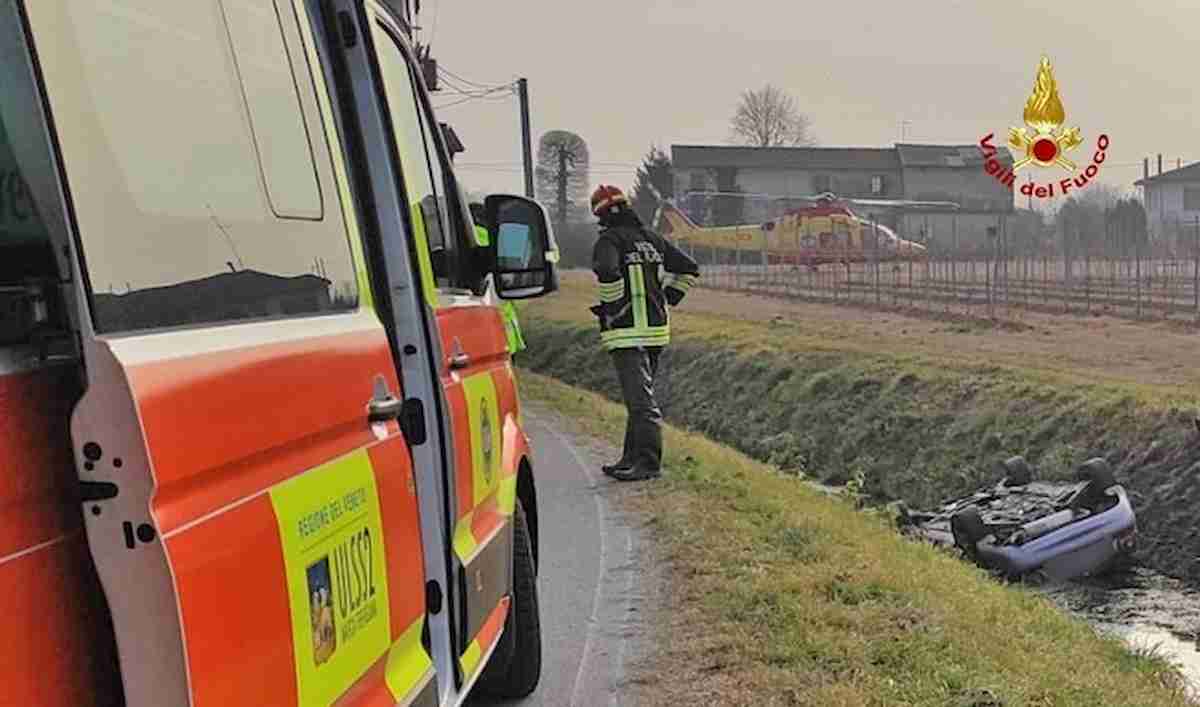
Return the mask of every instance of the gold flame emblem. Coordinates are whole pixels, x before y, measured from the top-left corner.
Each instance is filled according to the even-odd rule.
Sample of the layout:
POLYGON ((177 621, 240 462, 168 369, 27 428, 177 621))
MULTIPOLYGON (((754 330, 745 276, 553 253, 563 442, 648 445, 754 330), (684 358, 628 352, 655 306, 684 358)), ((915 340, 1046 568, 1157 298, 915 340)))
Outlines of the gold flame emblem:
POLYGON ((1064 156, 1066 152, 1078 146, 1083 141, 1078 127, 1062 130, 1062 126, 1065 121, 1065 113, 1049 59, 1043 56, 1038 68, 1033 91, 1025 106, 1023 116, 1027 128, 1011 128, 1009 143, 1012 147, 1026 154, 1013 165, 1014 172, 1032 163, 1044 167, 1059 166, 1073 172, 1077 166, 1064 156))

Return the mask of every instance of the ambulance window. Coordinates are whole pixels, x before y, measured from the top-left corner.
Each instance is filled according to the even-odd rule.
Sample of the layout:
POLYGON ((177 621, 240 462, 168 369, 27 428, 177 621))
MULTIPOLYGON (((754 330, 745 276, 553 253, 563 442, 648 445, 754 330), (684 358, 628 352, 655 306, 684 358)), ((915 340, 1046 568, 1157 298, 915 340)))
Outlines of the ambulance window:
MULTIPOLYGON (((250 109, 237 70, 222 6, 215 0, 180 3, 149 3, 139 0, 82 3, 71 0, 44 0, 27 6, 33 30, 48 50, 41 53, 41 64, 58 129, 65 171, 78 220, 96 330, 105 333, 339 312, 357 307, 356 280, 347 231, 339 208, 319 208, 306 207, 314 192, 301 188, 275 204, 282 208, 309 208, 308 214, 325 213, 321 220, 279 219, 265 185, 250 115, 262 131, 279 130, 292 136, 265 143, 273 155, 286 143, 297 143, 295 91, 285 54, 256 53, 257 61, 277 63, 270 73, 259 73, 246 88, 271 76, 289 85, 268 90, 270 109, 250 109)), ((308 111, 316 111, 310 82, 301 82, 308 111)), ((299 161, 310 174, 313 154, 301 145, 299 161)), ((331 165, 325 162, 318 167, 322 182, 331 184, 331 165)), ((292 157, 266 170, 275 176, 292 157)), ((278 37, 281 28, 277 20, 270 29, 278 37)), ((271 180, 272 196, 276 186, 293 184, 271 180)))
POLYGON ((377 55, 407 191, 415 227, 423 230, 434 267, 435 280, 439 287, 451 287, 453 282, 455 245, 448 219, 446 193, 438 178, 445 174, 421 107, 420 98, 412 70, 397 42, 385 27, 376 23, 374 34, 377 55))
POLYGON ((235 50, 236 67, 240 77, 249 113, 255 145, 269 199, 276 214, 282 217, 317 219, 322 218, 322 205, 309 136, 301 108, 297 84, 283 39, 282 28, 275 8, 269 3, 240 0, 222 0, 227 27, 235 50))
POLYGON ((56 196, 53 171, 44 137, 44 130, 18 22, 6 18, 0 25, 0 270, 0 284, 10 284, 21 279, 21 274, 7 272, 15 267, 27 264, 27 259, 11 255, 17 251, 41 250, 50 248, 50 233, 40 213, 56 196))
MULTIPOLYGON (((29 344, 37 327, 26 297, 30 280, 58 280, 60 269, 53 244, 66 242, 66 232, 55 168, 52 159, 39 98, 15 7, 10 3, 0 3, 0 346, 29 344)), ((65 314, 55 299, 48 314, 55 325, 61 323, 65 314)))

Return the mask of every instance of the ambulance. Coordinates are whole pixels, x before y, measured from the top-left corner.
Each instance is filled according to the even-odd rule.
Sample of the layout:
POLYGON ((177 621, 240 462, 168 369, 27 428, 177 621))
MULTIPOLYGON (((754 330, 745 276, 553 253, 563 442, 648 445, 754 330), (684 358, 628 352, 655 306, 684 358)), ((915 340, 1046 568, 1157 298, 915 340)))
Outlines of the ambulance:
POLYGON ((493 194, 484 203, 490 245, 480 248, 411 44, 407 8, 375 0, 0 0, 0 604, 0 705, 161 707, 454 705, 479 692, 511 699, 534 692, 542 670, 537 581, 538 522, 534 464, 497 302, 545 295, 557 289, 555 242, 543 207, 527 197, 493 194))

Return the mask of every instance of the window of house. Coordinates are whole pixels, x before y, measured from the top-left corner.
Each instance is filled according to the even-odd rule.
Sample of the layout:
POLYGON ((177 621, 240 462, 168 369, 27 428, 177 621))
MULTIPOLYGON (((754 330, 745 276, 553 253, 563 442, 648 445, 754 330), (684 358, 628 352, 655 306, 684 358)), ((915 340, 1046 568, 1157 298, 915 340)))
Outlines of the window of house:
POLYGON ((1196 187, 1183 187, 1183 199, 1184 205, 1183 207, 1185 211, 1200 211, 1200 186, 1196 187))
MULTIPOLYGON (((121 0, 98 4, 48 0, 30 15, 34 24, 56 16, 73 52, 48 52, 41 57, 54 113, 72 118, 59 124, 59 138, 79 225, 96 330, 106 333, 344 311, 357 306, 357 289, 348 233, 339 209, 323 209, 296 91, 304 90, 310 110, 316 110, 312 84, 294 82, 280 24, 274 13, 230 15, 258 25, 261 37, 233 39, 220 1, 158 4, 121 0), (240 81, 236 61, 255 66, 247 83, 240 81), (237 49, 251 41, 253 61, 244 61, 237 49), (277 212, 305 216, 307 220, 281 219, 277 212), (281 134, 256 142, 257 132, 281 134)), ((321 171, 331 180, 331 165, 326 161, 321 171)))
POLYGON ((832 179, 831 175, 819 174, 817 175, 813 175, 813 191, 817 193, 825 192, 833 190, 832 183, 832 179))
POLYGON ((871 176, 870 188, 872 195, 879 195, 884 193, 884 176, 880 175, 871 176))

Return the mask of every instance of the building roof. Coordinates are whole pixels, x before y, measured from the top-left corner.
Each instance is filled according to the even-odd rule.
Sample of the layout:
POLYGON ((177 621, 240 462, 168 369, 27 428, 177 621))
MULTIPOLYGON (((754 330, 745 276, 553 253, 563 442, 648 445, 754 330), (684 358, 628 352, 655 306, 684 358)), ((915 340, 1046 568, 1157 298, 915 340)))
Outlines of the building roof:
MULTIPOLYGON (((976 144, 962 145, 897 144, 896 149, 902 167, 955 167, 982 166, 985 160, 982 149, 976 144)), ((1002 164, 1012 164, 1013 158, 1007 147, 997 144, 997 157, 1002 164)))
MULTIPOLYGON (((676 168, 712 168, 731 167, 746 168, 861 169, 894 170, 910 167, 944 167, 955 168, 981 166, 985 159, 978 145, 899 144, 888 148, 835 147, 769 147, 672 145, 672 161, 676 168)), ((998 158, 1002 164, 1012 164, 1013 158, 1007 147, 998 144, 998 158)))
POLYGON ((764 147, 683 145, 672 145, 672 164, 677 168, 719 168, 723 167, 756 168, 856 169, 898 170, 901 166, 894 148, 820 147, 764 147))
POLYGON ((1200 162, 1194 163, 1147 178, 1140 179, 1133 183, 1137 186, 1152 185, 1168 182, 1200 182, 1200 162))

